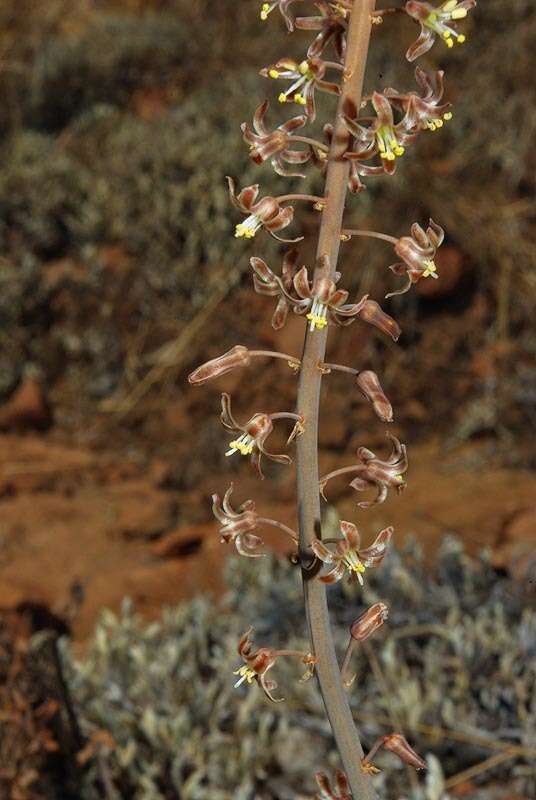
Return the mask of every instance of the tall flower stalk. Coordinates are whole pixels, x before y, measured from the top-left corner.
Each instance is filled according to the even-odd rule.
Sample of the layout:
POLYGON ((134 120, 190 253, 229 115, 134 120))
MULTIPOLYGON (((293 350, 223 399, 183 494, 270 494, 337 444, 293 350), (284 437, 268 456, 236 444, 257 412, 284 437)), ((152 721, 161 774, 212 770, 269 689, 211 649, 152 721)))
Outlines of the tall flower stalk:
POLYGON ((307 666, 307 679, 315 672, 344 770, 337 772, 333 791, 327 775, 316 774, 321 797, 372 800, 375 796, 371 777, 380 770, 370 761, 381 746, 418 770, 426 765, 400 733, 384 734, 365 757, 346 696, 354 680, 348 676, 352 650, 387 620, 387 607, 380 602, 360 616, 350 628, 350 643, 340 666, 331 631, 326 591, 329 584, 348 578, 364 583, 367 567, 380 567, 395 530, 390 525, 365 544, 352 521, 341 522, 338 539, 322 539, 321 500, 328 480, 347 473, 354 475, 350 485, 359 492, 376 490, 376 499, 357 503, 360 510, 387 499, 389 487, 402 491, 408 464, 405 445, 391 435, 392 453, 384 460, 363 446, 357 452, 359 463, 319 476, 318 439, 321 382, 334 369, 350 375, 382 423, 392 422, 393 409, 373 371, 325 362, 330 325, 348 326, 359 319, 396 341, 402 333, 397 323, 368 295, 348 303, 348 292, 340 285, 339 250, 352 236, 365 236, 391 244, 400 261, 387 267, 397 276, 405 276, 407 283, 386 295, 407 293, 418 280, 439 277, 434 258, 444 236, 442 228, 431 219, 426 230, 413 222, 410 235, 399 239, 387 233, 353 228, 344 218, 348 190, 355 195, 367 188, 360 178, 389 179, 410 144, 413 148, 419 136, 441 128, 452 116, 449 104, 442 104, 443 71, 429 77, 419 66, 414 74, 423 94, 389 88, 363 97, 362 91, 372 26, 405 12, 422 27, 419 38, 405 55, 412 62, 442 37, 450 48, 454 35, 460 44, 466 37, 447 24, 463 21, 476 0, 447 0, 441 5, 412 1, 398 8, 375 10, 375 0, 314 0, 314 16, 297 16, 304 0, 279 0, 261 5, 260 18, 266 23, 274 10, 280 12, 289 31, 313 31, 317 34, 300 61, 286 55, 260 72, 272 81, 291 80, 290 87, 278 96, 281 103, 295 105, 302 113, 270 129, 265 122, 268 99, 256 108, 252 127, 242 122, 243 135, 255 164, 270 160, 278 176, 301 176, 304 167, 319 167, 326 180, 321 197, 298 193, 259 197, 259 185, 249 186, 236 193, 234 180, 228 179, 231 201, 247 218, 236 225, 235 235, 248 241, 264 231, 284 242, 298 243, 303 237, 284 239, 274 232, 296 223, 294 203, 312 204, 321 214, 314 270, 300 264, 300 251, 294 247, 285 250, 280 276, 258 256, 250 258, 255 291, 278 299, 271 325, 279 331, 291 312, 304 316, 304 343, 301 357, 271 351, 249 350, 241 345, 195 369, 188 378, 193 385, 201 385, 237 368, 255 369, 255 357, 282 358, 299 378, 295 411, 261 410, 242 425, 232 417, 229 395, 222 394, 222 425, 239 436, 231 441, 226 455, 249 455, 261 479, 260 454, 281 464, 291 464, 289 455, 266 452, 264 444, 276 420, 294 423, 287 444, 296 441, 297 508, 298 534, 279 521, 257 515, 252 499, 235 508, 230 503, 231 486, 222 501, 214 494, 213 507, 223 543, 233 543, 242 557, 266 556, 263 541, 255 532, 261 524, 274 527, 290 538, 302 573, 306 614, 310 637, 310 652, 253 647, 248 633, 240 641, 237 651, 245 663, 238 668, 236 686, 257 682, 270 701, 275 684, 264 675, 280 655, 298 656, 307 666), (315 95, 317 88, 338 98, 333 122, 324 127, 326 139, 323 143, 300 132, 316 116, 315 95), (330 82, 323 80, 329 70, 330 82))

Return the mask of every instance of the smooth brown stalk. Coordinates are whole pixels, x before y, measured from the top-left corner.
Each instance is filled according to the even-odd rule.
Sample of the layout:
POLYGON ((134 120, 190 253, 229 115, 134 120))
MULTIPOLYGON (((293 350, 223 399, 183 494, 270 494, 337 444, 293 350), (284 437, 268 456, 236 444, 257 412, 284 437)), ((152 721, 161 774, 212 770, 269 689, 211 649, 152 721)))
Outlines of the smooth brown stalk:
MULTIPOLYGON (((331 632, 325 585, 313 578, 307 568, 312 563, 310 546, 315 536, 320 536, 320 508, 318 458, 318 426, 319 404, 322 373, 317 367, 324 362, 328 328, 321 331, 306 331, 299 385, 297 407, 305 422, 304 433, 297 439, 297 481, 300 546, 306 610, 314 654, 317 660, 316 670, 323 699, 339 753, 355 800, 373 800, 375 794, 370 779, 360 768, 363 752, 344 690, 331 632)), ((325 203, 320 227, 317 256, 329 256, 332 279, 336 268, 340 244, 340 237, 350 163, 342 157, 349 143, 349 135, 343 120, 343 104, 350 98, 359 109, 371 29, 371 16, 374 12, 375 0, 354 0, 348 31, 346 60, 328 164, 325 189, 325 203)))

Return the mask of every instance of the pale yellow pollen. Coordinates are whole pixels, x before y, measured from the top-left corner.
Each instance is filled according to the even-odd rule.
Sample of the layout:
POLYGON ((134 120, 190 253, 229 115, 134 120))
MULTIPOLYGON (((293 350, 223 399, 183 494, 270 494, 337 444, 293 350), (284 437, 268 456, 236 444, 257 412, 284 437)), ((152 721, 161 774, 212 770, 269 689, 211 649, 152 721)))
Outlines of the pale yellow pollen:
POLYGON ((269 3, 263 3, 261 8, 260 17, 262 21, 266 21, 272 9, 269 3))
POLYGON ((238 681, 234 684, 234 688, 236 688, 242 684, 245 680, 249 685, 253 682, 256 676, 255 671, 246 665, 245 665, 237 670, 233 671, 233 674, 241 676, 238 681))
POLYGON ((253 228, 244 224, 245 223, 238 223, 235 228, 235 238, 252 238, 255 236, 256 230, 253 228))
MULTIPOLYGON (((422 277, 431 277, 436 278, 438 277, 437 272, 437 268, 435 262, 432 260, 427 260, 423 262, 426 268, 422 273, 422 277)), ((397 479, 403 479, 401 475, 396 475, 397 479)))

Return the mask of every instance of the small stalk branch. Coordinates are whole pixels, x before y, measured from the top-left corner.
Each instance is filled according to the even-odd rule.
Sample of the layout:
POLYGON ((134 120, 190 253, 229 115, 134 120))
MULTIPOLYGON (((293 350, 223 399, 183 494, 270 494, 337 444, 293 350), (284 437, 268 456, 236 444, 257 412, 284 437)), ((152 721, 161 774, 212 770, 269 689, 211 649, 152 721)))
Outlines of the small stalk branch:
MULTIPOLYGON (((318 460, 318 425, 319 403, 322 374, 317 365, 324 363, 328 328, 321 331, 306 332, 300 376, 297 407, 298 411, 307 421, 304 433, 297 439, 297 480, 300 550, 306 609, 314 655, 317 659, 316 670, 323 699, 339 753, 355 800, 373 800, 375 794, 370 779, 360 768, 363 752, 354 723, 342 681, 331 632, 325 585, 311 578, 311 542, 320 532, 320 508, 318 460)), ((341 96, 339 101, 327 169, 324 204, 316 256, 329 256, 331 278, 336 270, 349 171, 349 162, 342 157, 349 143, 349 135, 342 117, 343 104, 350 98, 359 109, 361 98, 375 0, 354 0, 350 18, 347 42, 347 55, 344 67, 341 96)))

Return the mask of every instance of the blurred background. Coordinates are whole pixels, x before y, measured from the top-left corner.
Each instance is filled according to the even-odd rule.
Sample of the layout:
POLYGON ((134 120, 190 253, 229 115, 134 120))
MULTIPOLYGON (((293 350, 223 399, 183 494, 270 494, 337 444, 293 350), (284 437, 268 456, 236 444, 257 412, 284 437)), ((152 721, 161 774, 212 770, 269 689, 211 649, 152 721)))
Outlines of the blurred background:
MULTIPOLYGON (((187 385, 188 371, 237 344, 300 355, 304 321, 293 317, 279 335, 270 326, 273 302, 252 292, 249 257, 260 254, 278 272, 282 249, 261 232, 252 242, 233 238, 237 215, 229 203, 224 176, 233 175, 241 186, 259 181, 265 193, 322 192, 320 175, 288 180, 250 162, 239 128, 266 96, 271 100, 269 123, 280 121, 279 86, 258 76, 258 69, 286 54, 301 60, 311 36, 302 31, 289 38, 277 11, 263 24, 254 0, 230 4, 201 0, 3 1, 0 11, 0 672, 6 714, 0 734, 0 796, 12 799, 98 797, 248 799, 311 797, 315 769, 337 764, 318 698, 298 684, 285 688, 286 711, 269 709, 253 688, 246 695, 232 689, 235 639, 252 623, 271 641, 305 636, 298 578, 289 563, 286 543, 265 535, 283 560, 243 563, 219 542, 209 497, 234 482, 236 500, 255 499, 261 513, 295 527, 293 469, 267 464, 267 480, 259 482, 245 460, 225 458, 229 437, 219 423, 220 392, 230 392, 240 421, 259 411, 294 410, 296 382, 285 364, 261 362, 200 388, 187 385)), ((328 514, 357 521, 366 537, 393 523, 398 551, 364 598, 348 586, 332 590, 337 637, 344 647, 347 626, 366 601, 387 597, 400 606, 398 625, 425 627, 418 640, 384 638, 371 670, 382 684, 356 690, 367 742, 396 724, 430 757, 428 777, 419 781, 397 768, 379 787, 408 797, 535 798, 536 779, 529 765, 536 752, 535 716, 536 422, 535 88, 530 73, 536 14, 529 1, 483 0, 464 23, 467 44, 448 50, 440 41, 419 63, 428 70, 443 68, 454 117, 441 131, 423 134, 401 159, 395 177, 368 178, 366 192, 347 201, 348 224, 400 236, 431 216, 447 230, 437 261, 440 281, 421 281, 408 295, 381 300, 399 281, 386 268, 393 260, 390 248, 378 241, 352 239, 341 251, 342 284, 354 295, 368 293, 398 320, 404 332, 396 346, 360 322, 330 335, 328 361, 376 370, 396 412, 390 430, 409 445, 408 487, 402 496, 358 516, 355 498, 343 482, 330 483, 328 514), (496 761, 466 776, 465 771, 495 756, 496 761)), ((322 472, 352 463, 358 445, 386 453, 385 431, 348 376, 334 373, 324 381, 320 442, 322 472)), ((365 89, 414 89, 414 69, 403 57, 417 30, 402 14, 374 27, 365 89)), ((311 265, 319 213, 300 207, 290 231, 306 235, 300 258, 311 265)), ((332 112, 332 99, 320 97, 316 134, 332 112)), ((288 430, 276 432, 269 448, 280 453, 288 430)))

